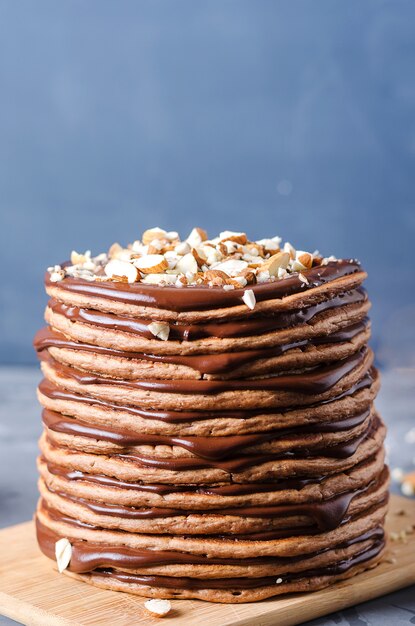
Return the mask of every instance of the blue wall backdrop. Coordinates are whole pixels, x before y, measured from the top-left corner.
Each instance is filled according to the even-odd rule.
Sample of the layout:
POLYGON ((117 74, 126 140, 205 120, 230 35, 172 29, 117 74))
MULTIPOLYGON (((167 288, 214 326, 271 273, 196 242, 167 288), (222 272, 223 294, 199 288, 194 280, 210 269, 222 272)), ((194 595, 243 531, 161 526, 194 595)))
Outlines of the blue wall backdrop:
POLYGON ((152 224, 185 232, 196 224, 215 232, 226 228, 247 231, 255 238, 277 233, 301 248, 360 258, 370 273, 368 284, 373 301, 374 339, 384 365, 415 365, 415 2, 355 0, 249 0, 48 1, 0 0, 0 251, 1 363, 27 363, 35 361, 30 340, 41 323, 45 300, 42 281, 44 267, 67 258, 72 248, 99 252, 115 240, 127 243, 152 224))

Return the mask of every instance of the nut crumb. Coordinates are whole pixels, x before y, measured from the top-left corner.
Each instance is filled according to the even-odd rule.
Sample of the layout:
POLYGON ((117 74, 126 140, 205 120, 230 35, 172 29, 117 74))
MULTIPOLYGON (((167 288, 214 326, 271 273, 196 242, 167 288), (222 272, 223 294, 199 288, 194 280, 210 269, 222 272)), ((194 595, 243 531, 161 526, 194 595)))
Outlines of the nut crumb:
POLYGON ((161 599, 150 599, 145 602, 144 606, 147 611, 151 616, 159 618, 166 616, 170 612, 172 607, 170 601, 161 599))
POLYGON ((252 310, 254 309, 256 304, 256 300, 254 292, 250 289, 245 291, 243 296, 242 299, 248 308, 252 310))
POLYGON ((55 543, 55 554, 58 570, 61 574, 68 566, 70 562, 72 554, 72 548, 71 544, 67 538, 62 538, 55 543))
POLYGON ((153 335, 158 338, 164 341, 168 340, 170 329, 169 324, 164 322, 153 322, 148 325, 148 328, 153 335))
POLYGON ((404 480, 401 485, 401 492, 406 496, 410 496, 408 497, 415 495, 415 486, 412 482, 405 480, 404 480))
POLYGON ((395 557, 389 556, 384 558, 384 562, 391 564, 396 564, 397 560, 395 557))

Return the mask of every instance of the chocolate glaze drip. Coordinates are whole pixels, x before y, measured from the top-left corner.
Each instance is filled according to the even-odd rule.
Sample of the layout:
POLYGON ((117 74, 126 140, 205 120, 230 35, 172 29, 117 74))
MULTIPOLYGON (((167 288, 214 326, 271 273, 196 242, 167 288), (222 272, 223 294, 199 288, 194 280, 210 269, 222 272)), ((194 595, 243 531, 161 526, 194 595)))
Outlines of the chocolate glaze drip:
POLYGON ((219 460, 233 454, 241 449, 268 441, 282 438, 292 434, 321 433, 335 433, 345 431, 360 425, 367 419, 370 413, 370 409, 352 417, 334 422, 313 424, 281 429, 264 433, 218 437, 214 436, 198 436, 176 437, 164 435, 146 434, 138 434, 119 427, 115 428, 101 425, 90 425, 81 420, 72 418, 44 408, 42 415, 43 422, 47 428, 57 432, 107 441, 127 448, 142 445, 161 445, 178 446, 186 449, 202 459, 219 460))
POLYGON ((44 328, 35 335, 34 346, 38 352, 53 347, 78 350, 125 358, 167 363, 186 366, 198 371, 202 374, 213 374, 226 373, 247 364, 260 359, 268 359, 282 355, 291 350, 296 349, 305 350, 312 346, 339 343, 349 341, 367 329, 367 319, 331 334, 288 343, 270 348, 256 349, 225 353, 193 355, 158 355, 123 351, 69 340, 62 334, 49 328, 44 328))
POLYGON ((276 460, 289 458, 294 459, 299 459, 323 456, 329 458, 343 459, 348 458, 355 453, 359 445, 379 427, 380 421, 376 415, 370 422, 368 428, 357 437, 349 441, 334 445, 310 448, 300 446, 284 452, 265 454, 247 455, 218 460, 191 458, 165 458, 150 457, 140 454, 124 454, 112 455, 118 458, 136 462, 140 465, 175 471, 185 471, 194 469, 209 468, 221 469, 230 473, 241 471, 248 467, 276 460))
POLYGON ((305 458, 322 457, 340 459, 345 459, 354 455, 358 447, 378 426, 380 420, 376 418, 371 420, 369 428, 356 438, 346 442, 330 446, 310 448, 304 447, 293 448, 289 451, 276 453, 244 455, 242 456, 216 460, 193 457, 162 457, 150 457, 135 452, 130 454, 112 454, 111 457, 131 462, 144 467, 150 467, 172 471, 186 471, 200 469, 218 469, 230 473, 242 471, 246 468, 282 459, 291 459, 300 460, 305 458))
MULTIPOLYGON (((319 484, 329 477, 323 476, 286 478, 281 480, 256 483, 235 483, 217 486, 213 485, 193 486, 189 485, 153 484, 123 481, 116 478, 97 474, 90 474, 77 470, 69 470, 60 466, 47 462, 47 468, 49 472, 66 480, 75 480, 91 482, 103 486, 155 493, 161 495, 180 492, 192 494, 234 496, 247 495, 285 490, 302 490, 305 486, 319 484)), ((355 470, 375 460, 376 454, 360 463, 352 468, 355 470)), ((46 464, 46 459, 42 459, 46 464)))
POLYGON ((362 489, 355 492, 343 494, 324 502, 294 505, 268 506, 254 506, 201 511, 202 510, 189 510, 154 507, 145 509, 139 509, 132 507, 110 505, 79 498, 62 493, 57 493, 62 497, 82 505, 97 514, 118 517, 135 520, 197 515, 239 516, 261 518, 278 518, 296 516, 305 516, 312 519, 316 527, 322 532, 332 530, 338 527, 344 518, 353 497, 364 490, 362 489))
MULTIPOLYGON (((232 496, 244 495, 294 489, 300 490, 307 485, 312 484, 319 484, 328 477, 325 476, 318 476, 310 478, 300 477, 272 482, 252 483, 243 484, 239 483, 217 486, 201 486, 162 484, 153 484, 122 481, 116 478, 103 475, 88 474, 78 470, 69 470, 60 466, 47 462, 47 468, 49 472, 64 479, 72 481, 75 480, 91 482, 104 486, 155 493, 160 495, 180 492, 196 494, 232 496)), ((43 462, 47 460, 42 458, 43 462)))
POLYGON ((59 491, 55 491, 48 487, 50 493, 56 493, 61 497, 84 506, 94 513, 101 515, 112 516, 136 520, 183 516, 202 515, 237 516, 261 518, 289 518, 295 516, 303 516, 309 518, 318 531, 325 532, 337 528, 344 520, 352 500, 356 496, 366 492, 372 492, 388 479, 388 472, 385 468, 379 478, 364 486, 338 495, 324 501, 295 503, 280 505, 243 505, 236 507, 229 507, 218 509, 210 508, 205 510, 185 509, 177 509, 162 507, 137 508, 132 506, 116 505, 93 501, 59 491))
MULTIPOLYGON (((316 304, 296 310, 278 312, 273 314, 219 322, 211 322, 199 324, 170 324, 169 340, 190 341, 209 337, 224 338, 259 335, 286 328, 302 325, 310 321, 317 315, 327 310, 363 302, 367 300, 366 291, 361 287, 316 304)), ((71 321, 94 325, 103 328, 131 333, 145 338, 154 340, 154 335, 147 329, 152 320, 143 320, 105 312, 66 305, 52 298, 47 305, 54 313, 62 315, 71 321)))
MULTIPOLYGON (((266 541, 291 537, 296 533, 301 533, 301 535, 313 535, 320 532, 317 526, 311 526, 294 529, 293 527, 254 532, 249 534, 240 534, 236 535, 235 533, 218 535, 202 535, 206 539, 215 539, 229 541, 230 538, 235 541, 266 541)), ((85 527, 98 530, 101 528, 92 524, 83 522, 63 514, 50 506, 46 501, 42 499, 41 506, 50 518, 58 522, 63 522, 76 527, 85 527)), ((386 493, 370 510, 379 508, 387 504, 389 497, 389 493, 386 493)), ((359 517, 360 514, 356 516, 345 516, 341 522, 340 526, 359 517)), ((187 534, 181 536, 185 538, 193 538, 198 535, 187 534)))
MULTIPOLYGON (((268 586, 275 587, 275 576, 256 578, 233 578, 201 579, 186 577, 173 577, 153 575, 140 575, 107 569, 99 569, 94 571, 95 575, 114 578, 126 583, 151 586, 161 588, 186 589, 253 589, 268 586)), ((327 576, 336 576, 344 573, 353 567, 363 564, 378 555, 384 547, 384 541, 380 541, 347 559, 340 561, 333 565, 302 572, 283 574, 286 583, 300 579, 327 576)))
MULTIPOLYGON (((275 414, 276 409, 248 409, 213 411, 200 411, 195 410, 191 411, 179 411, 165 410, 159 411, 150 409, 138 408, 131 405, 125 405, 113 403, 71 392, 55 385, 46 379, 43 379, 39 386, 39 391, 48 398, 55 400, 60 400, 80 402, 86 404, 99 406, 105 409, 121 410, 139 416, 144 419, 158 420, 170 423, 190 422, 201 420, 224 418, 229 419, 245 419, 262 414, 275 414)), ((342 398, 353 395, 355 393, 372 385, 374 370, 372 369, 363 376, 361 380, 344 392, 326 401, 321 402, 318 404, 328 404, 333 403, 342 398)), ((295 410, 296 406, 289 408, 281 408, 276 412, 282 412, 290 410, 295 410)), ((307 405, 310 408, 315 405, 307 405)))
POLYGON ((348 458, 354 454, 359 446, 366 438, 370 437, 380 424, 380 419, 376 416, 370 420, 368 428, 356 438, 339 444, 311 448, 298 446, 287 451, 276 453, 246 455, 217 460, 213 459, 203 459, 195 457, 165 457, 161 458, 148 456, 135 452, 131 454, 111 454, 112 458, 120 459, 145 467, 152 467, 174 471, 185 471, 197 469, 216 468, 230 473, 241 471, 246 468, 276 460, 285 459, 293 459, 297 460, 315 457, 322 457, 340 459, 348 458))
MULTIPOLYGON (((359 445, 380 427, 380 419, 375 415, 369 422, 367 429, 358 436, 348 441, 333 445, 317 446, 310 448, 306 446, 298 446, 284 452, 235 456, 222 459, 204 459, 195 457, 151 457, 135 452, 128 454, 112 454, 111 457, 133 463, 145 467, 151 467, 173 471, 185 471, 210 468, 219 469, 229 473, 238 472, 250 467, 281 459, 293 459, 297 460, 316 457, 322 457, 338 459, 345 459, 354 455, 359 445)), ((49 442, 50 446, 55 447, 53 442, 49 442)))
MULTIPOLYGON (((119 301, 135 305, 154 307, 175 311, 189 311, 204 310, 241 305, 245 289, 235 289, 227 292, 222 287, 194 286, 188 286, 183 288, 165 287, 140 283, 129 284, 118 282, 93 282, 67 277, 58 284, 59 289, 78 294, 119 301)), ((288 278, 250 286, 254 291, 257 302, 276 298, 280 298, 310 289, 342 277, 363 271, 359 263, 354 260, 340 260, 302 271, 308 282, 301 281, 298 274, 293 275, 288 278)), ((45 287, 57 286, 50 282, 50 274, 45 273, 45 287)))
MULTIPOLYGON (((209 565, 226 565, 241 566, 266 564, 275 565, 299 562, 304 559, 309 559, 333 549, 332 547, 322 549, 313 553, 296 557, 275 557, 237 558, 233 559, 227 558, 211 557, 176 551, 164 551, 145 549, 136 549, 119 546, 107 546, 85 541, 71 541, 72 547, 72 555, 69 569, 74 572, 81 573, 91 572, 98 568, 111 568, 136 569, 144 567, 159 566, 170 564, 209 565)), ((44 554, 51 559, 55 559, 55 544, 60 536, 46 526, 36 517, 36 527, 38 542, 44 554)), ((378 542, 384 540, 384 530, 379 527, 370 530, 357 537, 341 543, 334 547, 342 549, 361 543, 369 541, 378 542)))
POLYGON ((314 395, 327 392, 338 383, 341 379, 363 363, 368 354, 368 349, 364 347, 354 354, 344 359, 326 366, 319 366, 301 373, 297 373, 261 378, 233 380, 217 380, 171 379, 167 380, 157 379, 124 380, 108 378, 95 374, 90 374, 78 369, 64 365, 52 358, 49 353, 41 352, 39 358, 51 364, 58 375, 71 378, 80 384, 107 385, 113 385, 136 389, 170 393, 178 393, 187 395, 202 394, 210 395, 228 391, 248 390, 285 391, 314 395))

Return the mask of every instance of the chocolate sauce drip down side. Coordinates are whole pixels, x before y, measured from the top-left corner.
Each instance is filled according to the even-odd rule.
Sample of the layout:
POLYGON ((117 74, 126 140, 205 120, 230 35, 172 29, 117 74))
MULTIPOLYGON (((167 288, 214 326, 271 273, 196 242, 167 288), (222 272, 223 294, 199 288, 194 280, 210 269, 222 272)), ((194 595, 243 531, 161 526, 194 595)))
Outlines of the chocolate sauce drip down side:
POLYGON ((281 505, 268 505, 256 506, 246 505, 216 509, 197 510, 193 509, 179 509, 155 507, 141 508, 97 502, 47 488, 52 493, 56 493, 61 497, 82 505, 94 513, 99 515, 112 516, 136 520, 195 515, 201 515, 238 516, 260 518, 289 518, 295 516, 307 517, 312 521, 312 525, 320 532, 327 532, 338 527, 344 520, 352 500, 356 496, 374 489, 388 479, 388 473, 385 469, 378 481, 372 481, 369 485, 346 492, 329 499, 315 502, 295 503, 281 505))
POLYGON ((294 434, 323 433, 334 433, 346 431, 362 424, 369 417, 370 409, 349 418, 324 424, 315 423, 310 425, 287 428, 256 434, 225 436, 192 436, 182 437, 148 434, 138 434, 119 427, 115 428, 101 425, 90 425, 81 420, 72 418, 44 408, 42 415, 44 425, 50 430, 71 435, 91 438, 110 442, 123 447, 124 451, 128 451, 128 448, 141 445, 159 445, 178 446, 186 449, 201 458, 212 460, 219 460, 235 453, 247 447, 282 438, 294 434))
MULTIPOLYGON (((174 577, 151 575, 140 575, 105 569, 93 571, 95 575, 114 578, 126 583, 152 586, 159 588, 190 589, 253 589, 268 586, 275 587, 275 576, 259 578, 234 578, 200 579, 185 577, 174 577)), ((330 566, 323 567, 318 569, 295 573, 283 574, 284 582, 292 582, 299 579, 326 576, 337 576, 346 572, 353 567, 364 563, 377 556, 385 546, 383 541, 365 549, 359 554, 330 566)))
MULTIPOLYGON (((69 570, 79 573, 84 573, 93 571, 97 568, 121 567, 125 569, 134 569, 171 564, 208 565, 228 565, 241 566, 267 564, 284 565, 291 562, 295 563, 305 558, 310 558, 331 550, 326 548, 305 556, 293 557, 262 557, 239 559, 220 558, 175 551, 166 551, 139 549, 117 546, 107 546, 85 541, 71 541, 72 547, 72 555, 69 570)), ((51 559, 55 559, 55 544, 59 537, 56 533, 49 529, 36 518, 37 539, 43 553, 51 559)), ((383 528, 374 528, 357 537, 342 543, 336 546, 340 549, 368 541, 379 542, 384 540, 383 528)))
POLYGON ((41 352, 41 359, 52 365, 58 375, 71 378, 83 385, 115 385, 129 388, 170 393, 178 393, 187 395, 202 394, 210 395, 228 391, 248 390, 283 391, 301 393, 308 395, 313 395, 325 393, 333 387, 343 378, 363 363, 368 354, 368 349, 364 347, 354 354, 344 359, 326 366, 319 366, 302 373, 285 374, 265 378, 217 380, 173 379, 168 380, 156 379, 125 380, 108 378, 95 374, 90 374, 69 366, 64 365, 55 360, 47 353, 41 352))
POLYGON ((331 334, 293 342, 275 346, 271 348, 255 349, 233 352, 223 353, 192 355, 158 355, 125 351, 68 340, 63 334, 49 328, 44 328, 36 334, 34 342, 35 349, 39 352, 50 347, 70 349, 124 358, 174 364, 189 367, 203 374, 217 374, 230 372, 256 360, 265 359, 281 356, 290 350, 299 349, 303 351, 313 346, 345 342, 349 341, 367 329, 367 319, 331 334))
MULTIPOLYGON (((89 482, 108 487, 141 491, 160 494, 160 495, 181 492, 193 494, 233 496, 279 491, 287 489, 300 490, 307 485, 312 484, 320 484, 326 477, 324 476, 318 476, 311 478, 302 478, 286 479, 274 482, 252 483, 243 484, 241 483, 235 483, 219 486, 194 486, 166 484, 154 484, 122 481, 116 478, 98 474, 90 474, 77 470, 69 470, 60 466, 48 462, 47 467, 49 472, 66 480, 72 481, 76 480, 89 482)), ((47 461, 43 457, 42 462, 47 461)))
MULTIPOLYGON (((190 286, 184 288, 164 287, 139 283, 130 284, 119 282, 92 282, 66 277, 59 285, 59 289, 83 295, 125 302, 131 304, 165 309, 175 311, 191 311, 230 307, 243 304, 244 289, 235 289, 227 292, 222 287, 190 286)), ((257 302, 276 298, 280 298, 311 289, 336 279, 363 271, 359 263, 354 260, 341 260, 330 262, 326 265, 312 268, 303 272, 307 279, 307 284, 297 274, 281 280, 250 286, 254 291, 257 302)), ((48 271, 45 275, 45 287, 57 286, 50 282, 50 277, 48 271)))
MULTIPOLYGON (((294 528, 290 524, 290 527, 259 531, 248 534, 235 534, 234 532, 211 535, 202 535, 206 539, 215 539, 229 541, 230 539, 237 542, 242 541, 272 541, 276 539, 281 539, 300 534, 306 536, 318 534, 320 531, 316 525, 305 526, 294 528)), ((90 523, 86 523, 62 513, 50 506, 43 498, 41 501, 41 509, 46 513, 48 517, 57 522, 69 524, 71 526, 98 530, 102 530, 100 526, 90 523)), ((375 510, 386 505, 389 499, 389 494, 385 492, 384 496, 369 510, 375 510)), ((358 518, 360 516, 346 515, 340 525, 345 524, 358 518)), ((184 538, 192 538, 196 537, 200 538, 200 535, 189 534, 181 536, 184 538)))
MULTIPOLYGON (((223 418, 230 419, 241 419, 245 420, 260 414, 275 414, 276 409, 246 409, 214 411, 193 410, 181 411, 166 410, 160 411, 149 409, 140 408, 130 405, 117 404, 68 391, 43 378, 39 386, 39 391, 47 397, 53 400, 62 400, 81 403, 98 406, 104 409, 111 409, 130 413, 139 416, 144 419, 158 420, 170 423, 190 422, 203 420, 223 418)), ((319 404, 333 404, 338 400, 352 395, 359 391, 367 388, 371 386, 374 378, 375 371, 373 368, 364 375, 360 381, 342 393, 319 404)), ((277 411, 282 412, 295 409, 296 407, 282 408, 277 411)), ((307 405, 311 408, 315 405, 307 405)))
MULTIPOLYGON (((90 474, 77 470, 72 470, 47 462, 47 468, 50 473, 69 481, 85 481, 108 487, 140 491, 159 494, 182 493, 223 496, 230 496, 251 495, 257 493, 266 493, 284 490, 300 490, 309 485, 317 485, 326 480, 328 476, 298 477, 258 483, 233 483, 219 486, 209 485, 199 486, 168 484, 154 484, 135 482, 128 482, 112 477, 99 474, 90 474)), ((353 467, 357 469, 375 460, 376 455, 353 467)), ((46 463, 46 459, 42 458, 42 462, 46 463)))
POLYGON ((338 459, 345 459, 354 455, 358 447, 379 425, 379 420, 375 418, 368 429, 357 437, 350 441, 334 445, 314 448, 298 447, 282 453, 255 454, 216 460, 189 458, 163 458, 149 457, 139 454, 119 454, 117 458, 135 461, 140 465, 175 471, 185 471, 197 469, 213 468, 222 470, 230 473, 242 471, 247 468, 273 461, 285 459, 293 459, 297 460, 315 457, 324 457, 338 459))
MULTIPOLYGON (((359 288, 313 305, 295 310, 278 312, 278 313, 220 322, 210 322, 199 324, 180 324, 170 323, 169 340, 190 341, 198 339, 213 337, 220 338, 231 338, 263 334, 282 329, 305 324, 324 311, 349 305, 363 303, 367 298, 366 292, 363 288, 359 288)), ((72 321, 88 324, 108 329, 126 332, 154 340, 154 335, 147 329, 152 320, 145 320, 123 316, 91 309, 80 308, 63 304, 52 298, 47 305, 53 312, 61 315, 72 321)))
POLYGON ((298 446, 284 452, 261 454, 246 454, 218 460, 193 457, 149 457, 135 451, 129 454, 112 454, 113 458, 135 463, 139 466, 152 467, 174 471, 185 471, 210 468, 220 469, 228 473, 239 472, 249 467, 283 459, 293 459, 298 460, 302 459, 323 457, 339 459, 349 458, 354 455, 359 445, 375 431, 380 425, 379 417, 375 416, 370 421, 367 429, 358 436, 349 441, 336 444, 310 448, 298 446))

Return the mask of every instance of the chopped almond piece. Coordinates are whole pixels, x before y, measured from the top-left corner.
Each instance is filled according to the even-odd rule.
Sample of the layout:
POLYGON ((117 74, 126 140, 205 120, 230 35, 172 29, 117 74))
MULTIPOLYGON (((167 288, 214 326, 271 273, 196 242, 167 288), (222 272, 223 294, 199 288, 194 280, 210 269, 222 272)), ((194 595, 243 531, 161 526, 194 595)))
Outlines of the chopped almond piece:
POLYGON ((242 244, 242 245, 247 243, 247 235, 244 233, 235 232, 229 231, 225 231, 221 233, 220 234, 220 239, 222 242, 227 241, 232 241, 236 243, 242 244))
POLYGON ((163 239, 167 237, 167 234, 165 230, 158 228, 160 227, 155 227, 145 231, 142 236, 142 242, 144 245, 148 245, 152 241, 155 239, 163 239))
POLYGON ((168 268, 168 263, 164 256, 159 254, 152 254, 143 256, 135 260, 135 265, 141 272, 145 274, 154 273, 158 273, 168 268))
POLYGON ((158 338, 164 341, 168 340, 170 329, 169 324, 164 322, 153 322, 148 325, 148 328, 153 335, 158 338))
POLYGON ((140 274, 136 267, 131 263, 117 259, 113 259, 105 266, 104 270, 106 275, 110 278, 116 279, 130 283, 136 282, 139 278, 140 274))
POLYGON ((161 618, 167 615, 171 610, 171 605, 170 601, 162 599, 150 599, 145 602, 144 606, 146 610, 152 617, 161 618))
POLYGON ((206 264, 206 257, 204 257, 202 252, 197 250, 196 248, 192 248, 191 252, 195 259, 197 263, 198 267, 202 268, 201 267, 206 264))
POLYGON ((177 263, 175 268, 177 272, 182 273, 186 275, 189 273, 196 274, 198 269, 198 265, 194 256, 191 252, 184 255, 177 263))
POLYGON ((243 296, 242 298, 247 307, 252 310, 254 309, 256 304, 256 300, 255 295, 253 291, 249 289, 245 291, 243 296))
POLYGON ((312 267, 313 263, 313 256, 309 253, 301 251, 302 252, 298 251, 300 252, 297 252, 297 259, 304 267, 308 269, 312 267))
POLYGON ((203 229, 196 227, 195 226, 187 238, 186 241, 191 247, 196 247, 200 245, 200 244, 208 239, 207 233, 203 229))
POLYGON ((279 252, 272 256, 263 263, 261 267, 261 271, 268 271, 270 276, 276 276, 279 268, 286 269, 290 261, 290 256, 288 252, 279 252))

